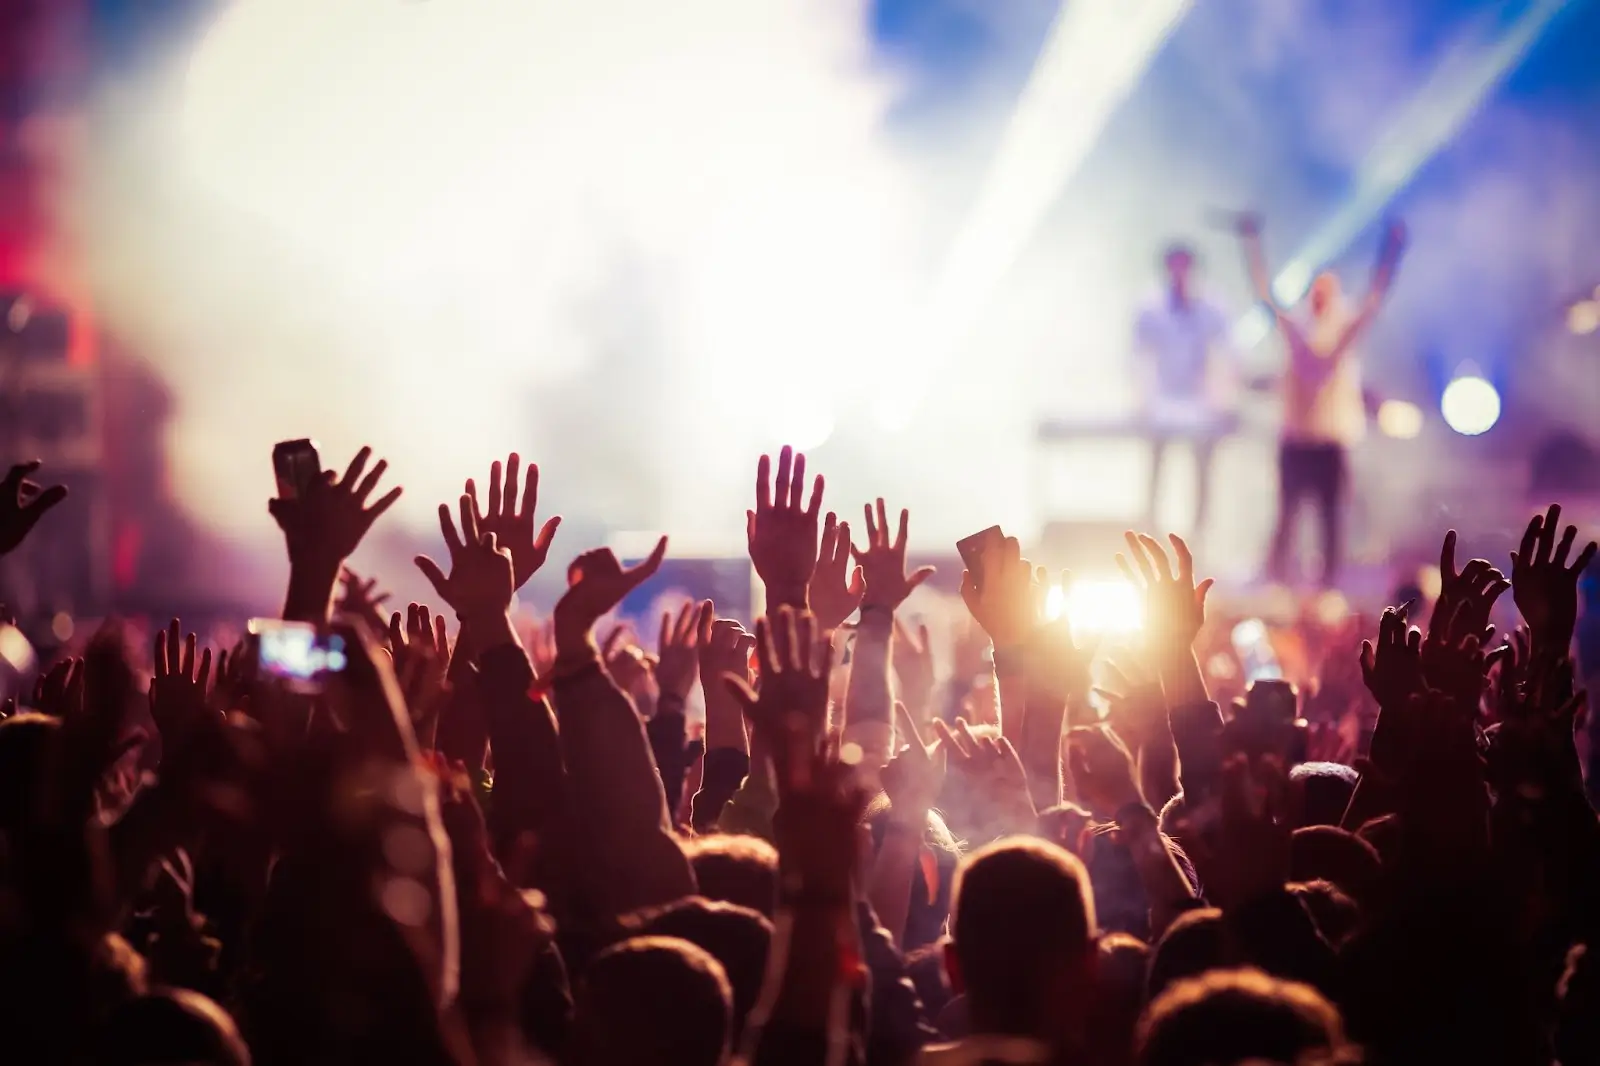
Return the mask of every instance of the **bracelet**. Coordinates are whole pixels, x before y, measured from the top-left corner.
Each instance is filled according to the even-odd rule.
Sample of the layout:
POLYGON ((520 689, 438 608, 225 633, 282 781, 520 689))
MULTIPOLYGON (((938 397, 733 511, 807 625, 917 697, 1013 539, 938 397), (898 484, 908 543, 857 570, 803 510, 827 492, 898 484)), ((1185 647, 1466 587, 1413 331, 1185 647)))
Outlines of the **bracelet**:
POLYGON ((863 619, 870 613, 882 613, 887 615, 892 619, 895 612, 895 607, 886 604, 874 603, 863 603, 859 609, 863 619))

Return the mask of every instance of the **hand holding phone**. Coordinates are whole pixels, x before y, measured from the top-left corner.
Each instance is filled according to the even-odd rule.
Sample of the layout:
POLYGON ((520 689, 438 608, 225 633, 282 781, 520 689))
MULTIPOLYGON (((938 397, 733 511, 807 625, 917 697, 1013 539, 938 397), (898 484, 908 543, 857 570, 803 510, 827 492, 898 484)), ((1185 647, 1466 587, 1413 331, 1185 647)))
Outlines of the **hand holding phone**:
POLYGON ((995 525, 957 541, 956 546, 965 567, 973 576, 980 588, 982 585, 982 572, 984 559, 990 556, 1005 540, 1001 526, 995 525))
POLYGON ((296 499, 302 497, 313 480, 321 476, 322 472, 319 455, 315 443, 310 438, 278 442, 273 451, 273 462, 279 499, 296 499))
POLYGON ((344 637, 335 633, 324 633, 310 623, 258 618, 248 622, 248 635, 254 646, 259 675, 274 679, 291 691, 308 694, 321 692, 327 676, 345 671, 348 661, 344 637))

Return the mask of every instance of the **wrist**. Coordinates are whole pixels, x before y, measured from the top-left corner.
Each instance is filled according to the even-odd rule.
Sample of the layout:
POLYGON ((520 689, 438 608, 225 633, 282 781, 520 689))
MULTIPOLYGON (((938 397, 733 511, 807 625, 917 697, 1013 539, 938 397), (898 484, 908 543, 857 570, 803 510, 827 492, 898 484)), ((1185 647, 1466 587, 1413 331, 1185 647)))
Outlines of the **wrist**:
POLYGON ((769 581, 765 586, 768 613, 780 606, 788 606, 797 610, 808 609, 808 584, 804 582, 797 583, 791 582, 774 583, 769 581))
POLYGON ((470 627, 478 651, 486 651, 508 644, 520 644, 508 609, 498 610, 471 610, 457 614, 463 632, 470 627))

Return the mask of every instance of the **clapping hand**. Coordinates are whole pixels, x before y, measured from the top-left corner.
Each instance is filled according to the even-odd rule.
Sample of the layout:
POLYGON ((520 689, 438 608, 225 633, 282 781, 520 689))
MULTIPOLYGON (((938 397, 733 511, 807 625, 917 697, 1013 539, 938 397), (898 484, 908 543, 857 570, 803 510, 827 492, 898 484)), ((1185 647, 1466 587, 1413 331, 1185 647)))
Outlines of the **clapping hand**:
POLYGON ((500 547, 510 553, 513 563, 515 587, 520 589, 545 563, 554 536, 562 520, 560 516, 551 517, 535 530, 539 477, 539 467, 529 463, 519 505, 517 481, 521 459, 514 451, 508 456, 502 490, 502 468, 499 460, 492 463, 486 505, 479 511, 475 481, 468 479, 464 493, 472 499, 480 534, 494 534, 500 547))
POLYGON ((769 604, 806 608, 808 584, 818 563, 818 522, 824 487, 823 477, 815 477, 809 502, 804 506, 805 457, 786 446, 781 449, 774 480, 770 456, 762 455, 758 465, 755 509, 747 512, 747 544, 753 566, 766 587, 769 604))
POLYGON ((13 465, 0 485, 0 555, 9 554, 19 546, 44 514, 64 500, 69 491, 59 484, 45 489, 28 478, 42 466, 39 460, 13 465))
POLYGON ((1578 534, 1575 526, 1568 525, 1557 543, 1556 536, 1561 514, 1560 506, 1553 504, 1545 515, 1534 517, 1528 525, 1518 551, 1512 553, 1512 589, 1515 602, 1531 630, 1535 649, 1553 657, 1565 656, 1568 652, 1576 621, 1578 579, 1595 557, 1597 546, 1592 540, 1579 552, 1571 567, 1566 565, 1578 534))

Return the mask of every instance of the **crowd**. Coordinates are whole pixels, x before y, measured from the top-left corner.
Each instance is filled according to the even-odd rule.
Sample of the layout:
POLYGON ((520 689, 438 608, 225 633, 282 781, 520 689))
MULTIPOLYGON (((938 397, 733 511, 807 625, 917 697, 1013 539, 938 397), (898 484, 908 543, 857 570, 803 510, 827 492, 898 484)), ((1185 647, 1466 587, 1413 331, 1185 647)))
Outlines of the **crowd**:
MULTIPOLYGON (((1111 651, 1044 609, 1049 579, 1000 536, 969 561, 960 591, 972 624, 951 649, 948 685, 903 605, 929 572, 907 568, 908 515, 875 502, 857 529, 823 510, 824 485, 791 450, 760 460, 746 534, 766 605, 758 619, 721 618, 709 601, 664 616, 653 648, 595 632, 661 565, 668 539, 632 568, 604 548, 576 554, 548 624, 530 637, 511 617, 516 591, 549 561, 558 520, 537 521, 537 469, 514 456, 438 512, 446 555, 416 559, 438 599, 383 618, 375 582, 350 576, 344 564, 401 490, 378 494, 386 466, 364 449, 341 475, 329 470, 269 502, 290 562, 283 621, 310 624, 340 653, 298 684, 263 668, 260 642, 208 649, 175 620, 138 653, 115 623, 40 675, 29 707, 7 706, 0 739, 0 1062, 207 1064, 571 1064, 575 1066, 1006 1064, 1118 1065, 1600 1063, 1600 832, 1575 738, 1586 710, 1573 655, 1581 575, 1596 553, 1553 508, 1531 520, 1506 574, 1480 559, 1456 568, 1450 534, 1436 602, 1388 608, 1360 648, 1322 657, 1331 676, 1313 693, 1273 684, 1224 691, 1209 666, 1208 591, 1183 540, 1129 534, 1121 566, 1145 600, 1142 632, 1111 651), (1522 624, 1498 640, 1490 616, 1508 591, 1522 624), (1319 732, 1305 717, 1366 726, 1319 732)), ((0 553, 13 551, 66 495, 25 463, 0 483, 0 553)))

